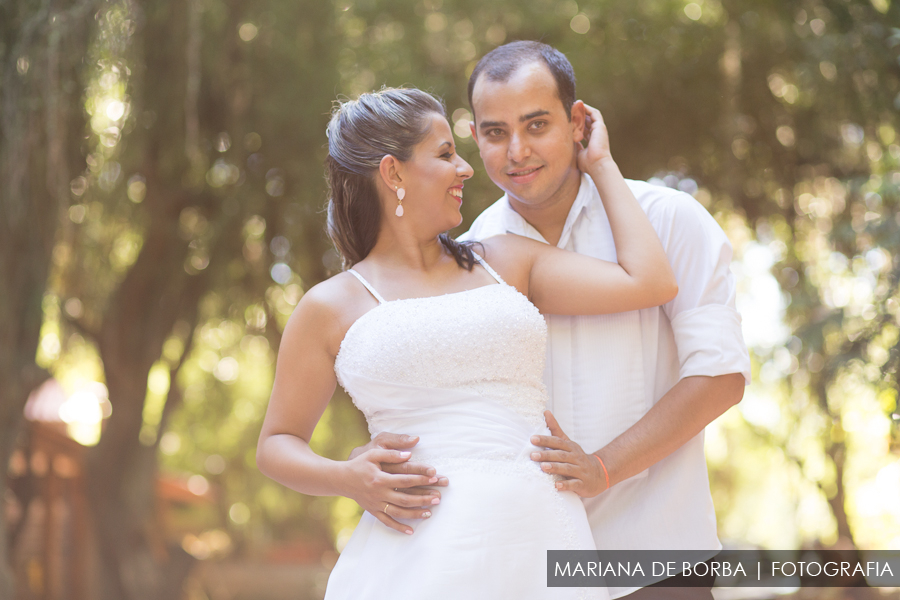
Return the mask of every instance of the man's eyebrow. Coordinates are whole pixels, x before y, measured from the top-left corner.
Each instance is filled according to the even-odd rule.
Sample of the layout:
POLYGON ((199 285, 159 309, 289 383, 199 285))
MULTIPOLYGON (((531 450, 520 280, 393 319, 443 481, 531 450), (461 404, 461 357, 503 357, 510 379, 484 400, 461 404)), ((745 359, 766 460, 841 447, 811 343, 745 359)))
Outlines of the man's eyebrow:
POLYGON ((541 109, 525 115, 521 116, 519 119, 520 122, 524 122, 537 117, 550 114, 549 111, 541 109))
POLYGON ((479 125, 479 129, 485 129, 493 127, 501 127, 506 125, 506 122, 492 121, 482 121, 479 125))
MULTIPOLYGON (((548 110, 540 109, 519 117, 519 122, 525 122, 534 118, 550 114, 548 110)), ((485 130, 494 127, 501 127, 506 126, 506 122, 494 121, 484 121, 479 124, 479 129, 485 130)))

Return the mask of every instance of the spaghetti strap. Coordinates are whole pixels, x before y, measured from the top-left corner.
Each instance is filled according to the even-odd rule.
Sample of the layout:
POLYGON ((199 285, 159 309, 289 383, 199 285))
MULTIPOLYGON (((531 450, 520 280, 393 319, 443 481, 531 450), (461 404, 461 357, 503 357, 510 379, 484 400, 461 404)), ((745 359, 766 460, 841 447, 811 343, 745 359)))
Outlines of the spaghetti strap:
POLYGON ((487 262, 480 256, 476 253, 473 252, 473 254, 478 263, 500 284, 506 284, 506 283, 493 268, 489 266, 487 262))
POLYGON ((375 298, 380 304, 385 304, 386 302, 378 292, 371 285, 368 281, 361 276, 358 272, 351 268, 347 271, 355 276, 375 298))

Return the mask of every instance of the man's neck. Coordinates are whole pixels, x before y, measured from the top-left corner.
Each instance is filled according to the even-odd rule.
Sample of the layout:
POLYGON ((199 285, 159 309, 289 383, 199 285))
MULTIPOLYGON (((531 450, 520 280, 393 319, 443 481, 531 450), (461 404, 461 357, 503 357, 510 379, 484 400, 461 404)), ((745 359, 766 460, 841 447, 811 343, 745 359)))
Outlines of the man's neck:
POLYGON ((539 205, 523 203, 508 195, 510 206, 538 231, 547 243, 556 246, 561 238, 570 211, 578 195, 582 178, 580 172, 576 170, 574 176, 568 180, 551 198, 539 205))

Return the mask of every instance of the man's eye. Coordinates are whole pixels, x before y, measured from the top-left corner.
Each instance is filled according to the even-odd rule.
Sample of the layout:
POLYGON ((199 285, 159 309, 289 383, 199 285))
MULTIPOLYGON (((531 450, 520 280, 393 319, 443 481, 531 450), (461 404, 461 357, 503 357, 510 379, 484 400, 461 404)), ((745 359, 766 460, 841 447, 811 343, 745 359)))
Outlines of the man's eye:
POLYGON ((492 129, 488 131, 488 135, 493 137, 497 137, 503 134, 503 130, 501 129, 492 129))
POLYGON ((530 124, 531 129, 542 129, 546 126, 546 122, 542 121, 537 121, 530 124))

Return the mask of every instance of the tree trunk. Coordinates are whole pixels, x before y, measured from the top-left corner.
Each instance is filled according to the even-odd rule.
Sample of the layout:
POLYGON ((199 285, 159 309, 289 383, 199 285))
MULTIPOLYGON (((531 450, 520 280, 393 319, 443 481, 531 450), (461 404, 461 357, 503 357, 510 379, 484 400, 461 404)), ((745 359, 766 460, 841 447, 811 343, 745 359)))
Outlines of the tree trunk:
MULTIPOLYGON (((135 114, 152 115, 152 123, 132 130, 119 159, 125 170, 136 170, 146 179, 147 196, 138 209, 149 222, 139 256, 109 300, 96 337, 114 410, 98 446, 89 454, 88 475, 97 537, 101 551, 102 600, 168 600, 177 596, 192 560, 179 547, 167 547, 156 521, 154 485, 157 468, 156 445, 146 446, 139 441, 149 372, 178 320, 196 324, 200 298, 223 278, 228 280, 228 265, 243 258, 243 223, 248 214, 263 214, 269 222, 276 222, 281 214, 258 180, 258 195, 245 189, 228 199, 225 191, 207 188, 205 178, 210 160, 207 142, 220 132, 231 132, 237 142, 249 130, 247 110, 253 99, 252 79, 244 63, 246 49, 234 33, 246 15, 241 2, 229 2, 228 23, 211 25, 200 12, 205 3, 193 0, 179 3, 157 1, 142 3, 136 42, 130 98, 135 114), (213 241, 209 242, 209 264, 197 274, 189 275, 184 266, 191 250, 180 225, 180 213, 189 207, 199 210, 207 220, 213 241), (236 208, 224 209, 227 198, 236 208)), ((327 4, 298 8, 306 18, 326 23, 333 9, 327 4)), ((257 291, 261 296, 272 283, 265 268, 257 291)), ((172 393, 166 403, 177 401, 178 393, 172 393)), ((164 420, 174 407, 163 408, 164 420)))
MULTIPOLYGON (((193 196, 168 190, 156 192, 145 201, 151 212, 151 222, 138 258, 113 295, 104 316, 97 340, 113 410, 99 444, 90 453, 88 463, 88 486, 102 565, 100 597, 112 600, 166 600, 178 596, 193 560, 179 545, 169 545, 160 534, 156 506, 157 444, 143 444, 139 441, 150 369, 162 355, 162 347, 180 319, 193 325, 197 322, 200 298, 212 287, 215 272, 227 262, 218 258, 233 256, 237 250, 226 246, 240 242, 240 220, 229 216, 215 225, 219 233, 210 252, 212 259, 208 267, 198 274, 189 275, 184 267, 190 248, 179 232, 179 216, 183 207, 206 204, 210 199, 202 195, 193 196)), ((162 187, 151 174, 147 179, 154 182, 150 189, 158 190, 162 187)), ((180 363, 171 370, 173 387, 180 363)), ((189 352, 192 343, 188 339, 184 352, 189 352)), ((173 407, 165 405, 164 414, 170 413, 173 407)), ((170 394, 167 399, 177 398, 177 394, 170 394)))
POLYGON ((828 390, 836 375, 837 370, 835 365, 830 365, 813 378, 810 385, 810 390, 819 405, 831 421, 840 427, 840 432, 836 438, 834 432, 825 435, 829 436, 825 441, 825 452, 832 462, 835 469, 835 491, 833 495, 829 495, 827 490, 822 490, 826 496, 836 522, 838 538, 837 544, 842 546, 847 543, 855 548, 855 542, 846 511, 845 478, 846 444, 840 414, 829 407, 827 398, 828 390))
POLYGON ((199 299, 209 282, 206 274, 190 276, 182 268, 188 252, 188 245, 178 234, 178 210, 170 208, 155 215, 138 259, 117 290, 105 315, 99 338, 99 347, 110 395, 115 407, 100 442, 91 454, 88 467, 92 510, 101 553, 102 574, 101 597, 119 600, 160 600, 172 597, 172 585, 178 591, 191 563, 191 558, 178 547, 167 547, 156 522, 155 483, 157 468, 156 446, 139 444, 149 371, 162 354, 162 346, 180 317, 194 321, 199 299))
MULTIPOLYGON (((199 106, 201 86, 199 3, 152 2, 142 5, 140 38, 134 51, 141 56, 134 64, 144 68, 142 77, 135 79, 132 98, 135 108, 156 115, 153 127, 132 134, 121 162, 139 170, 147 182, 147 196, 140 209, 149 220, 140 254, 110 299, 96 337, 114 410, 98 445, 90 454, 88 467, 89 487, 102 568, 100 598, 112 600, 167 600, 179 596, 193 559, 177 545, 170 546, 160 534, 156 508, 157 445, 139 442, 149 373, 178 320, 196 324, 200 298, 213 286, 214 271, 241 251, 240 215, 223 216, 218 201, 195 183, 198 172, 201 182, 206 169, 199 145, 199 115, 217 114, 218 107, 199 106), (194 275, 184 269, 191 249, 180 228, 180 213, 189 206, 205 212, 215 233, 208 266, 194 275), (187 73, 180 72, 187 55, 187 73), (184 93, 183 102, 172 101, 184 93)), ((166 406, 163 414, 168 415, 173 407, 166 406)))
POLYGON ((833 462, 835 469, 835 480, 836 490, 834 494, 828 501, 836 521, 838 538, 838 544, 842 546, 847 542, 856 548, 854 537, 850 527, 845 506, 846 498, 845 494, 844 475, 846 448, 844 442, 832 442, 827 448, 826 452, 833 462))
MULTIPOLYGON (((43 299, 61 212, 67 208, 69 173, 85 166, 78 160, 81 134, 85 123, 79 101, 81 94, 81 58, 86 52, 89 20, 85 18, 95 2, 91 0, 44 2, 25 0, 0 4, 0 191, 0 365, 0 465, 4 470, 21 425, 23 408, 30 393, 49 375, 34 363, 43 316, 43 299)), ((0 597, 13 598, 14 591, 4 511, 0 511, 0 597)), ((6 497, 6 480, 0 476, 0 500, 6 497)))

